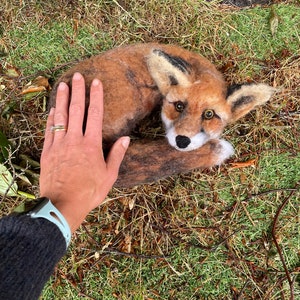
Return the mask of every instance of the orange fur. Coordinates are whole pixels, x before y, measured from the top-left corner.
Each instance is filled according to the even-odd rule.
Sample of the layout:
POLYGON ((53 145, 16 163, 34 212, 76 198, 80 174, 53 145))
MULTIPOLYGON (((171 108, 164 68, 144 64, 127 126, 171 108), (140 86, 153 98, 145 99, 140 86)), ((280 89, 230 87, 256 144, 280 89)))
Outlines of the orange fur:
MULTIPOLYGON (((82 73, 86 82, 86 103, 89 98, 88 94, 90 85, 94 78, 98 78, 103 82, 104 92, 104 117, 103 130, 104 148, 108 149, 115 140, 123 135, 129 135, 136 126, 158 106, 162 106, 161 113, 169 144, 164 140, 132 143, 123 163, 117 185, 122 186, 130 186, 159 179, 163 177, 181 172, 186 172, 192 169, 212 166, 221 163, 233 153, 233 149, 228 142, 217 140, 227 123, 237 120, 256 106, 264 103, 270 98, 274 90, 266 85, 254 85, 242 86, 234 90, 226 98, 227 88, 222 76, 208 60, 197 54, 173 45, 147 44, 139 44, 131 46, 116 48, 81 62, 62 75, 58 82, 63 81, 70 85, 72 76, 76 72, 82 73)), ((50 97, 50 107, 55 105, 55 98, 57 82, 50 97)))

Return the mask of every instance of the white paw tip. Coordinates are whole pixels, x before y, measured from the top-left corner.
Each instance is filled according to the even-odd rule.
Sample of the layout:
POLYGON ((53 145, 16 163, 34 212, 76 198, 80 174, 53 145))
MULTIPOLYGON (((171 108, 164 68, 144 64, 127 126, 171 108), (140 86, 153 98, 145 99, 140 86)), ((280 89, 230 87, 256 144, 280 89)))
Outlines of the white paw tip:
POLYGON ((217 162, 217 165, 219 165, 221 164, 230 157, 234 154, 234 149, 232 145, 228 142, 224 140, 220 139, 222 140, 219 140, 220 146, 221 146, 219 154, 219 158, 217 162))

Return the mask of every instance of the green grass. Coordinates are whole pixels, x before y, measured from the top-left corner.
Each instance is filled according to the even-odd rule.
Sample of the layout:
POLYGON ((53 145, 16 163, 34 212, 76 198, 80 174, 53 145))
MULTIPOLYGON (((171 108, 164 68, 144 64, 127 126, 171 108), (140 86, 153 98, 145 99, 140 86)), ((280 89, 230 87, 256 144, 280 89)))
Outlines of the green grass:
MULTIPOLYGON (((24 166, 21 153, 38 160, 41 152, 46 115, 45 104, 48 92, 26 98, 20 96, 21 89, 39 74, 47 76, 52 84, 62 71, 78 60, 119 45, 152 41, 178 44, 206 56, 222 70, 229 83, 255 80, 276 86, 280 89, 270 102, 226 129, 223 137, 233 143, 236 153, 229 163, 222 167, 172 177, 153 184, 125 190, 114 189, 109 196, 110 201, 90 213, 84 225, 76 233, 68 253, 59 264, 40 299, 239 299, 288 299, 290 292, 281 261, 272 239, 271 230, 277 210, 292 189, 298 188, 280 213, 277 224, 276 237, 282 250, 288 269, 294 279, 294 298, 300 297, 299 257, 300 249, 299 202, 300 196, 298 183, 300 179, 299 118, 300 105, 299 40, 300 9, 298 1, 288 1, 274 6, 279 22, 276 34, 272 36, 270 28, 271 8, 258 6, 250 9, 237 9, 220 6, 215 2, 170 0, 166 1, 90 1, 26 2, 5 1, 1 8, 2 18, 0 29, 0 95, 1 129, 11 142, 14 152, 12 163, 24 166), (235 169, 231 167, 230 162, 243 162, 252 159, 257 159, 256 166, 235 169), (9 68, 18 69, 21 75, 13 78, 6 75, 9 68)), ((0 204, 1 214, 8 213, 25 199, 7 197, 0 204)), ((37 183, 30 184, 17 180, 21 189, 38 195, 37 183)), ((34 167, 28 166, 30 171, 39 172, 34 167)))
MULTIPOLYGON (((157 16, 157 5, 150 1, 144 9, 136 6, 133 12, 121 10, 115 3, 110 6, 112 11, 119 9, 117 16, 106 16, 108 25, 101 23, 101 17, 108 12, 102 11, 108 8, 104 5, 99 14, 100 24, 95 24, 94 20, 89 23, 73 18, 53 19, 45 17, 37 20, 33 17, 24 19, 19 27, 2 33, 9 62, 19 67, 26 75, 51 69, 55 66, 80 58, 95 54, 119 44, 148 41, 148 35, 154 35, 154 39, 169 43, 175 42, 192 48, 201 50, 210 55, 221 53, 229 58, 234 59, 240 58, 242 63, 245 56, 252 59, 262 60, 271 55, 278 55, 284 49, 294 53, 298 52, 300 39, 299 35, 300 9, 298 5, 280 5, 276 7, 279 23, 276 35, 272 37, 269 23, 270 9, 264 9, 260 7, 229 13, 224 10, 223 14, 214 7, 210 8, 209 4, 185 3, 174 1, 169 1, 177 14, 170 18, 160 18, 165 15, 171 14, 170 7, 166 4, 161 6, 157 16), (190 12, 186 15, 182 14, 183 8, 190 12), (214 41, 213 54, 210 44, 214 41), (172 27, 179 26, 179 32, 172 27), (11 41, 7 46, 6 41, 11 41)), ((254 68, 257 63, 253 62, 248 67, 254 68)), ((79 3, 80 10, 85 9, 81 6, 79 3)), ((46 14, 43 9, 42 14, 46 14)))
MULTIPOLYGON (((144 233, 144 240, 152 240, 152 244, 156 244, 156 251, 152 252, 139 246, 137 250, 150 256, 146 259, 102 254, 98 261, 91 258, 97 250, 101 253, 99 246, 92 242, 85 250, 83 257, 90 257, 93 267, 88 271, 82 283, 75 289, 71 287, 74 295, 62 299, 80 299, 75 297, 76 291, 83 289, 84 293, 96 299, 115 299, 117 295, 121 299, 231 299, 231 294, 244 288, 244 293, 250 299, 262 299, 268 295, 268 299, 280 299, 277 277, 283 274, 282 264, 270 237, 270 230, 277 209, 289 192, 285 191, 271 192, 248 199, 247 195, 268 190, 292 187, 300 176, 299 156, 286 160, 287 154, 279 155, 270 153, 259 162, 259 168, 232 170, 226 175, 222 173, 218 176, 209 174, 202 177, 199 186, 192 186, 180 177, 166 195, 153 194, 143 195, 144 204, 141 199, 131 213, 136 216, 129 225, 124 215, 116 218, 122 221, 124 234, 132 231, 133 238, 135 229, 147 225, 141 219, 148 213, 152 229, 144 233), (166 199, 160 206, 154 202, 153 195, 157 200, 160 196, 166 199), (250 180, 243 183, 239 180, 243 174, 258 182, 250 180), (155 207, 160 220, 150 218, 155 207), (164 259, 152 259, 151 255, 165 255, 164 259), (162 226, 163 222, 165 227, 163 233, 153 225, 162 226), (210 179, 217 183, 212 190, 209 184, 210 179), (149 212, 144 203, 152 205, 153 209, 149 212), (169 240, 162 243, 156 240, 160 238, 169 240), (261 285, 261 282, 268 282, 268 286, 261 285), (282 181, 275 178, 285 178, 282 181), (273 291, 267 291, 271 286, 273 291), (287 160, 290 165, 287 169, 287 160)), ((299 190, 290 200, 279 219, 277 235, 289 269, 299 265, 300 230, 299 225, 299 199, 300 195, 299 190)), ((89 230, 93 237, 103 236, 101 227, 95 228, 87 224, 89 230)), ((77 278, 80 271, 74 269, 74 261, 68 264, 68 274, 77 278)), ((74 244, 84 242, 88 237, 83 233, 74 244)), ((109 220, 114 224, 113 215, 115 208, 113 208, 109 220)), ((52 293, 50 283, 46 295, 52 293)), ((288 285, 281 288, 288 294, 288 285)), ((297 284, 295 294, 299 296, 299 289, 297 284)), ((75 261, 80 258, 75 253, 75 261)), ((200 176, 196 172, 193 176, 200 176)), ((103 239, 100 244, 105 245, 103 239)))
POLYGON ((228 20, 227 27, 227 35, 223 36, 222 44, 230 46, 237 45, 239 51, 247 51, 248 56, 258 59, 264 59, 273 55, 277 56, 282 49, 287 49, 295 54, 299 49, 298 45, 300 40, 299 32, 300 12, 300 7, 297 6, 293 7, 292 6, 283 4, 275 7, 275 11, 278 18, 278 28, 276 31, 275 36, 272 36, 270 26, 270 9, 263 9, 259 7, 249 10, 240 11, 235 14, 232 14, 228 20))
POLYGON ((21 29, 10 31, 6 36, 7 39, 14 41, 14 50, 9 57, 10 64, 16 65, 22 70, 24 75, 28 75, 40 71, 47 72, 54 67, 73 60, 86 56, 91 56, 98 48, 98 53, 112 45, 109 41, 109 36, 101 32, 94 32, 94 28, 92 28, 87 25, 74 31, 74 25, 71 20, 66 20, 60 24, 55 21, 51 21, 42 27, 38 24, 34 23, 25 24, 21 29))

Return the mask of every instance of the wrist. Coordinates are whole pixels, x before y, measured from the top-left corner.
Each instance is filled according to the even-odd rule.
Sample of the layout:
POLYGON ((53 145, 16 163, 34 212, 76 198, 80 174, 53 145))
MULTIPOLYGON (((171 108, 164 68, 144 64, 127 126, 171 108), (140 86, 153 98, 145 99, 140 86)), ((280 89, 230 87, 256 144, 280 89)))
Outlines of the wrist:
POLYGON ((78 207, 72 203, 67 201, 63 201, 53 200, 52 202, 53 204, 60 212, 62 214, 69 225, 71 232, 71 233, 75 232, 77 228, 79 228, 88 213, 87 211, 86 215, 82 206, 78 207))
POLYGON ((45 197, 40 198, 36 199, 39 200, 38 204, 31 210, 26 214, 33 218, 42 218, 46 219, 54 224, 58 227, 65 239, 66 243, 66 248, 67 248, 70 242, 71 238, 71 232, 70 227, 67 221, 63 215, 57 208, 57 207, 53 205, 50 199, 45 197))

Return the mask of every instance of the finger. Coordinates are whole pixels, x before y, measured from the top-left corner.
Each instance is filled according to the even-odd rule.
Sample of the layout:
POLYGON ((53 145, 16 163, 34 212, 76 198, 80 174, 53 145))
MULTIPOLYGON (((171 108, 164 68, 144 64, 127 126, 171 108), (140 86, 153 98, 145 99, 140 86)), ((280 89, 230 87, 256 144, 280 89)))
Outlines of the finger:
POLYGON ((82 131, 83 123, 85 108, 85 82, 83 77, 80 73, 76 72, 73 76, 72 83, 72 92, 69 110, 68 134, 69 135, 73 135, 75 136, 82 135, 82 131))
POLYGON ((91 85, 90 96, 90 102, 88 111, 86 129, 85 136, 94 140, 98 143, 102 145, 102 133, 103 111, 103 87, 101 81, 97 79, 94 79, 91 85))
POLYGON ((111 149, 109 153, 106 161, 107 165, 107 169, 111 175, 115 182, 116 178, 117 179, 120 166, 130 142, 130 138, 126 136, 118 139, 114 144, 111 149))
POLYGON ((54 124, 54 118, 55 108, 52 107, 50 110, 47 120, 45 132, 45 137, 43 149, 46 150, 50 148, 53 142, 54 135, 52 131, 51 132, 51 128, 54 124))
MULTIPOLYGON (((69 93, 69 88, 66 83, 62 82, 58 86, 57 90, 56 101, 56 106, 54 115, 53 120, 54 121, 52 125, 61 125, 67 128, 68 118, 69 93)), ((54 134, 54 139, 57 139, 63 137, 67 131, 61 130, 60 131, 56 131, 52 133, 54 134)))

